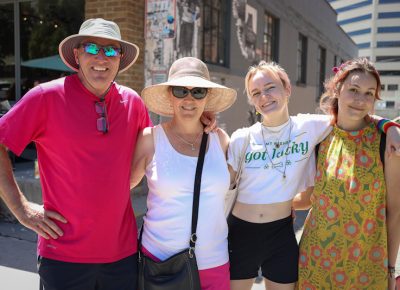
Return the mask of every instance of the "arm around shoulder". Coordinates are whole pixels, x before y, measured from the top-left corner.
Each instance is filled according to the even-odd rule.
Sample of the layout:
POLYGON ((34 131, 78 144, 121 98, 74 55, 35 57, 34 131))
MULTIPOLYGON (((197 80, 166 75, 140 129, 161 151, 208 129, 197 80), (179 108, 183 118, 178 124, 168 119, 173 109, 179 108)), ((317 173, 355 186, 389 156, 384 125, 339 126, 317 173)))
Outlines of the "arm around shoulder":
POLYGON ((131 168, 130 187, 132 188, 136 186, 140 182, 143 177, 145 173, 146 166, 148 165, 152 158, 154 154, 154 140, 153 138, 154 128, 148 127, 139 132, 137 140, 136 145, 135 151, 132 160, 131 168))

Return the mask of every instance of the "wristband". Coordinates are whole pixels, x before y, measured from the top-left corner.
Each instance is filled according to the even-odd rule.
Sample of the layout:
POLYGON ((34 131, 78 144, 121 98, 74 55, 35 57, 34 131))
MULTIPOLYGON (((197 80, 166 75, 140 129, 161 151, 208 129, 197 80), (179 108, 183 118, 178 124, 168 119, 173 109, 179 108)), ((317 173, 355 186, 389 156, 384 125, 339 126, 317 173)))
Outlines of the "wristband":
POLYGON ((396 127, 400 128, 400 124, 397 124, 397 123, 387 119, 382 119, 378 121, 377 126, 380 131, 386 134, 387 134, 388 129, 392 126, 396 126, 396 127))
POLYGON ((395 277, 395 273, 396 271, 395 267, 391 266, 388 266, 388 275, 390 278, 394 278, 395 277))

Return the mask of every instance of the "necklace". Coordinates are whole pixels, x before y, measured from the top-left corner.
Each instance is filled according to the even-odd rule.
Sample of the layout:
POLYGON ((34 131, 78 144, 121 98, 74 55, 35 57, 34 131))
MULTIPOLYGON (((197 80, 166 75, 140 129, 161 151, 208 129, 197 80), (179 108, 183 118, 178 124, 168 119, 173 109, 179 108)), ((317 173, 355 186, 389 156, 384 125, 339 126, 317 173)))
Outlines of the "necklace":
MULTIPOLYGON (((270 134, 276 134, 282 132, 282 130, 284 130, 290 123, 290 119, 289 122, 288 122, 278 130, 272 130, 268 128, 268 127, 261 123, 262 129, 262 130, 264 129, 270 134)), ((277 141, 272 142, 274 143, 275 148, 279 149, 281 145, 279 141, 279 140, 277 141)))
MULTIPOLYGON (((286 174, 287 158, 288 154, 286 154, 286 152, 289 147, 290 142, 291 142, 290 138, 291 138, 292 125, 290 117, 289 118, 289 123, 290 127, 289 128, 289 132, 287 144, 285 151, 284 149, 283 151, 285 155, 285 158, 284 167, 283 171, 278 168, 279 166, 279 164, 274 163, 268 151, 267 144, 267 143, 265 140, 264 134, 264 130, 265 126, 261 126, 261 132, 265 148, 265 152, 272 166, 272 169, 274 169, 282 174, 283 179, 286 179, 286 174)), ((283 130, 282 129, 286 127, 285 125, 281 130, 277 131, 279 132, 283 130)), ((267 165, 263 168, 268 168, 268 163, 267 165)), ((268 131, 272 132, 277 133, 275 132, 270 130, 268 131)), ((279 147, 280 146, 276 147, 279 148, 279 147)))
POLYGON ((194 151, 196 150, 195 145, 197 142, 199 138, 202 133, 201 131, 199 134, 198 134, 193 142, 190 142, 186 140, 182 137, 180 136, 176 133, 174 133, 170 125, 169 124, 170 131, 173 135, 179 139, 184 143, 190 146, 191 146, 191 150, 194 151))

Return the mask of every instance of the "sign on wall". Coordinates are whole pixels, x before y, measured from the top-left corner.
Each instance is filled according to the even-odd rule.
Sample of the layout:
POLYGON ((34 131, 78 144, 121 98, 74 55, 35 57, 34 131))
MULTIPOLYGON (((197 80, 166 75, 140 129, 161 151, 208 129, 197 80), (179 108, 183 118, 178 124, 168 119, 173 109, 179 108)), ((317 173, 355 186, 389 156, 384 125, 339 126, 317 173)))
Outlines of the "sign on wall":
POLYGON ((201 25, 201 5, 199 0, 175 0, 171 1, 161 0, 146 0, 145 27, 145 86, 160 83, 167 80, 168 70, 173 61, 184 56, 189 56, 198 57, 200 49, 199 44, 199 32, 201 25))
POLYGON ((246 59, 253 60, 256 58, 256 50, 257 28, 257 10, 253 7, 247 4, 247 0, 233 0, 232 11, 233 17, 235 22, 236 30, 236 34, 240 49, 242 54, 246 59))

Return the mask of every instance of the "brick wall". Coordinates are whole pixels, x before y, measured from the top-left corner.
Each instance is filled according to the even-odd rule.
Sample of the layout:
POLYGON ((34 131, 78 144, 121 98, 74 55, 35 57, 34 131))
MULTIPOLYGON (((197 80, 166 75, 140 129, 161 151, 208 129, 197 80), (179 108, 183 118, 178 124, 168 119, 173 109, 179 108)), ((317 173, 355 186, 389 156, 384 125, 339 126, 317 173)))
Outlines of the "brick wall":
POLYGON ((127 41, 134 43, 139 46, 140 52, 139 57, 134 65, 117 77, 117 82, 120 84, 125 85, 134 89, 140 93, 144 85, 144 26, 145 0, 85 0, 85 19, 99 17, 116 22, 119 26, 121 30, 122 38, 127 41))

